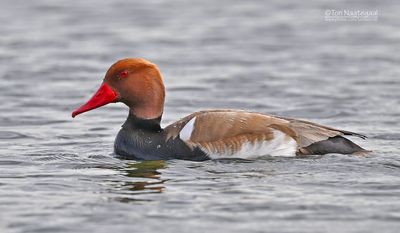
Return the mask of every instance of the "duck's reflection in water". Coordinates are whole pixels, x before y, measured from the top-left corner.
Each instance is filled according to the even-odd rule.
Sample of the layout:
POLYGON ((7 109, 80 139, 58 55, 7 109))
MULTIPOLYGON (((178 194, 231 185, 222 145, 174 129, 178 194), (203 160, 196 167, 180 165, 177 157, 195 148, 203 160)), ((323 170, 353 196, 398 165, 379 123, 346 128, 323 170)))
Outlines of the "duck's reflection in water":
POLYGON ((164 183, 166 180, 161 178, 161 173, 159 170, 166 168, 165 161, 142 161, 138 162, 131 162, 127 163, 124 167, 120 167, 117 169, 125 178, 114 183, 118 189, 117 193, 121 195, 120 196, 112 199, 123 202, 140 201, 152 201, 147 199, 142 199, 132 198, 131 195, 148 194, 162 193, 164 189, 164 183))
POLYGON ((155 192, 162 192, 164 188, 163 184, 166 180, 161 179, 161 172, 158 170, 165 168, 165 161, 143 161, 136 163, 130 163, 122 170, 126 172, 125 176, 135 178, 147 178, 154 179, 154 181, 139 181, 125 182, 124 186, 129 188, 129 190, 136 191, 145 190, 149 190, 155 192))

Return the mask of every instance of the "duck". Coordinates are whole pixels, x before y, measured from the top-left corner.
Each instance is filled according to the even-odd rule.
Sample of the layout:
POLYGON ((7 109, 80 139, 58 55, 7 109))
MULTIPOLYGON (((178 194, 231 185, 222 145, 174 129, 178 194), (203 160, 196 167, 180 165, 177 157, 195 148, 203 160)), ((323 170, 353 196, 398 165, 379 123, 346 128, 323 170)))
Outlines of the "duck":
POLYGON ((117 135, 114 144, 114 153, 118 156, 129 159, 144 160, 161 160, 178 159, 196 161, 227 158, 250 159, 265 156, 273 156, 290 157, 314 155, 322 155, 330 153, 345 154, 363 153, 367 151, 347 138, 345 136, 353 136, 365 139, 365 135, 326 126, 305 120, 234 109, 217 109, 197 111, 163 128, 160 124, 164 110, 165 88, 161 73, 157 65, 143 58, 125 58, 114 63, 108 70, 99 89, 87 102, 72 112, 72 117, 111 103, 122 102, 129 108, 129 114, 117 135))

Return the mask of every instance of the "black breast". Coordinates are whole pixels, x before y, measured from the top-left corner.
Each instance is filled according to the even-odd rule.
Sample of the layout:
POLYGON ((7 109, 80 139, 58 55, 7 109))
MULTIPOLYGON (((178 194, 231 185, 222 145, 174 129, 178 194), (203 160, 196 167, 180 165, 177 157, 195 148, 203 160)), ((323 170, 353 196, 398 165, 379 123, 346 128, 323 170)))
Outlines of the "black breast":
POLYGON ((152 160, 185 159, 184 160, 202 161, 210 158, 198 148, 192 149, 178 137, 174 139, 166 140, 166 135, 159 125, 161 117, 154 119, 146 120, 138 118, 131 113, 116 137, 114 145, 115 153, 122 157, 131 159, 152 160))

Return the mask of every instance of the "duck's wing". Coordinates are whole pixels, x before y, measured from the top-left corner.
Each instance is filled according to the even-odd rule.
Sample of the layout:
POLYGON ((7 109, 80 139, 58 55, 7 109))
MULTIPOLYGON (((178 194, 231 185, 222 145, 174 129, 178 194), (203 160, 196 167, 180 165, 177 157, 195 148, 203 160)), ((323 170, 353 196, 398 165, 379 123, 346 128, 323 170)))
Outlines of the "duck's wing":
POLYGON ((334 128, 322 125, 312 122, 306 120, 290 118, 286 117, 281 117, 275 116, 281 119, 287 120, 289 123, 289 127, 295 130, 299 137, 299 142, 301 147, 306 147, 316 142, 322 141, 336 136, 345 136, 343 135, 351 136, 355 136, 364 139, 368 138, 366 136, 361 134, 349 131, 334 128))
POLYGON ((314 143, 324 141, 337 136, 350 135, 358 136, 364 138, 365 136, 351 132, 332 128, 313 123, 308 121, 262 114, 258 113, 236 110, 210 110, 204 111, 196 112, 165 128, 167 139, 178 137, 188 145, 193 148, 198 147, 210 155, 227 155, 233 157, 243 157, 242 154, 249 154, 264 155, 269 154, 274 155, 293 156, 304 148, 314 143))
POLYGON ((237 157, 246 158, 256 156, 269 155, 295 156, 297 149, 297 144, 295 138, 297 137, 296 132, 288 127, 288 121, 271 116, 250 112, 235 110, 212 110, 208 111, 203 111, 194 113, 167 127, 165 131, 167 135, 167 139, 179 137, 183 141, 191 148, 199 148, 211 158, 232 157, 237 157))

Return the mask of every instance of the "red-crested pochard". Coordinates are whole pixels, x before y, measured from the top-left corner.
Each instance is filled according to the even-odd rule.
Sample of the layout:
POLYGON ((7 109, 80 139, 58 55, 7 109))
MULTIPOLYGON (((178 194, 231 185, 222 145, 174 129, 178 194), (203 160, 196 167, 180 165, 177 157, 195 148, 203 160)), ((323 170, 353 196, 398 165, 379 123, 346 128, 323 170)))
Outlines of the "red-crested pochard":
POLYGON ((116 62, 109 68, 99 89, 90 100, 72 113, 72 117, 87 111, 115 102, 125 103, 129 108, 129 115, 118 134, 115 141, 114 148, 116 154, 124 157, 147 160, 172 159, 201 160, 224 158, 252 158, 265 155, 276 156, 288 156, 334 153, 347 154, 366 151, 364 149, 344 137, 344 135, 355 136, 365 139, 364 135, 329 127, 303 120, 267 115, 259 113, 236 110, 210 110, 195 112, 164 128, 159 127, 164 108, 165 90, 160 71, 156 65, 144 59, 138 58, 128 58, 116 62))

